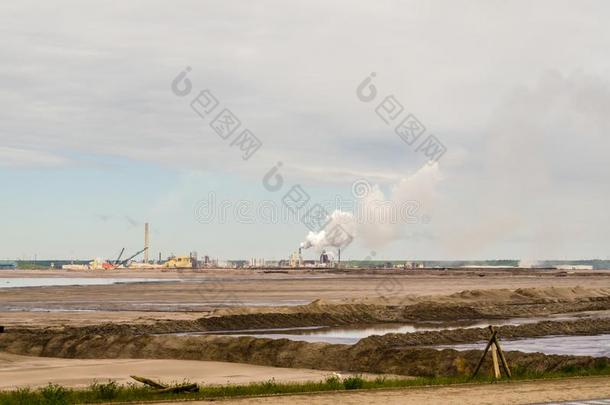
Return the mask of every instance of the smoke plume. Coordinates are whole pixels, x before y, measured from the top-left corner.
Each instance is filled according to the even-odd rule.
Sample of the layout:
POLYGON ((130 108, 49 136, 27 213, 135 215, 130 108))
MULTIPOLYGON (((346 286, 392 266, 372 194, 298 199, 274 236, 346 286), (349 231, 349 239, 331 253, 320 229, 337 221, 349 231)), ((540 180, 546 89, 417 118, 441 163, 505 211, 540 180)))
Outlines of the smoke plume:
POLYGON ((325 229, 319 232, 309 232, 300 246, 304 249, 313 248, 318 251, 330 247, 339 247, 337 241, 329 238, 326 230, 333 229, 334 225, 339 225, 354 238, 359 240, 366 248, 379 248, 404 237, 404 230, 406 225, 414 225, 420 223, 423 216, 429 216, 432 211, 438 183, 442 178, 438 163, 425 165, 409 177, 404 178, 391 187, 389 198, 385 195, 378 185, 371 185, 365 193, 359 192, 354 213, 339 210, 335 210, 329 217, 329 222, 325 229))

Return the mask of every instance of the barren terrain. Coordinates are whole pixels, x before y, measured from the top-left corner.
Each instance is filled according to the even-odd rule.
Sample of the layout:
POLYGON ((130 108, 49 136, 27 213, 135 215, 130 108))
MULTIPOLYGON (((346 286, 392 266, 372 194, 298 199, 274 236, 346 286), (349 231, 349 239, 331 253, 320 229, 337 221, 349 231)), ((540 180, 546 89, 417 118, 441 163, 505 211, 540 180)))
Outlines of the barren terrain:
MULTIPOLYGON (((239 270, 76 272, 6 272, 7 277, 73 277, 162 279, 154 283, 125 283, 96 286, 48 286, 0 289, 0 325, 6 326, 0 340, 7 371, 12 360, 18 372, 7 386, 23 384, 40 385, 45 376, 28 365, 47 365, 73 384, 80 384, 105 375, 116 364, 144 372, 154 365, 167 364, 158 377, 226 382, 225 378, 236 382, 275 379, 302 380, 326 375, 330 372, 373 373, 409 376, 456 376, 470 373, 481 354, 481 350, 436 350, 435 345, 481 342, 489 336, 489 329, 480 327, 452 326, 457 322, 480 322, 513 318, 529 321, 498 326, 497 330, 502 339, 534 338, 555 335, 569 336, 610 334, 610 271, 569 272, 523 269, 459 269, 455 270, 390 271, 304 271, 272 272, 239 270), (403 323, 418 325, 435 325, 440 330, 390 334, 366 337, 353 345, 308 342, 283 339, 225 335, 226 331, 403 323), (29 357, 10 357, 15 355, 40 356, 41 364, 29 357)), ((570 368, 597 369, 609 359, 568 355, 551 355, 510 351, 506 354, 511 366, 530 372, 556 372, 570 368)), ((346 393, 345 401, 367 401, 368 395, 386 399, 386 403, 399 400, 398 393, 346 393)), ((590 390, 578 391, 579 395, 603 392, 592 381, 590 390)), ((316 403, 332 402, 335 396, 315 396, 316 403)), ((108 377, 123 381, 125 376, 110 373, 108 377)), ((508 402, 520 400, 507 390, 508 402)), ((429 391, 411 391, 414 399, 429 391)), ((264 404, 282 399, 256 399, 264 404)), ((464 388, 436 388, 460 391, 464 388)))
POLYGON ((68 387, 86 387, 94 380, 101 382, 112 380, 122 383, 134 382, 129 375, 145 375, 150 378, 167 382, 181 382, 187 380, 204 384, 241 384, 273 378, 279 382, 321 380, 330 373, 315 370, 268 367, 235 363, 180 360, 122 359, 71 359, 21 356, 0 352, 0 389, 8 389, 26 386, 35 387, 46 385, 50 382, 68 387))

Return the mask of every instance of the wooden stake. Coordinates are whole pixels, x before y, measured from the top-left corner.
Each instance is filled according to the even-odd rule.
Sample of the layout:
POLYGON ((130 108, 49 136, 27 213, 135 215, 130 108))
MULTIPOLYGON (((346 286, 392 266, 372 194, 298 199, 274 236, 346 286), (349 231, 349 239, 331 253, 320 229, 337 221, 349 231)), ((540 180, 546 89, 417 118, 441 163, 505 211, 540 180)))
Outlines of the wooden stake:
POLYGON ((478 373, 490 348, 492 349, 492 360, 495 379, 501 378, 498 361, 498 356, 499 356, 502 367, 507 377, 511 378, 512 374, 508 366, 506 359, 499 343, 499 340, 497 336, 497 332, 492 325, 489 325, 489 329, 491 333, 491 336, 475 369, 475 370, 470 378, 474 378, 478 373))
POLYGON ((491 346, 491 350, 493 367, 494 375, 497 380, 501 377, 499 365, 498 361, 497 348, 495 342, 495 340, 491 346))
POLYGON ((506 375, 510 378, 512 378, 512 374, 510 370, 507 362, 496 335, 494 339, 495 346, 497 347, 498 353, 504 370, 506 375))
POLYGON ((493 330, 492 336, 484 350, 484 351, 471 377, 475 377, 478 373, 483 363, 485 357, 493 342, 497 332, 493 330))

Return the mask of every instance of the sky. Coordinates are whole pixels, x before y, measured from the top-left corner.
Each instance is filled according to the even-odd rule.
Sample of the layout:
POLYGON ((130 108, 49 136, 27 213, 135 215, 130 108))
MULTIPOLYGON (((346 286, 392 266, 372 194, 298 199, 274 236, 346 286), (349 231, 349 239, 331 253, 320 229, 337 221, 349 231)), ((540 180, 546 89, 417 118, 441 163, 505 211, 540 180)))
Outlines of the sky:
MULTIPOLYGON (((309 229, 297 218, 286 218, 283 198, 296 184, 315 202, 347 212, 361 206, 369 213, 373 199, 395 203, 417 202, 416 220, 360 224, 349 228, 354 240, 341 255, 352 259, 553 259, 610 258, 610 166, 607 159, 610 148, 610 3, 603 1, 282 1, 159 1, 91 2, 4 1, 0 6, 0 179, 4 187, 0 203, 0 259, 115 257, 123 247, 132 253, 142 248, 144 222, 151 225, 151 256, 196 253, 222 259, 252 258, 284 259, 308 238, 309 229), (390 95, 403 106, 398 120, 411 113, 426 128, 423 136, 411 146, 395 133, 396 121, 386 124, 379 109, 390 95), (215 114, 227 107, 242 124, 237 132, 224 140, 211 126, 215 114), (246 128, 259 139, 261 147, 245 161, 235 137, 246 128), (219 108, 203 118, 190 105, 205 89, 217 99, 219 108), (433 134, 446 151, 433 162, 416 145, 433 134), (271 191, 262 180, 280 161, 281 191, 271 191), (376 93, 373 101, 363 101, 358 87, 376 93), (366 196, 358 195, 356 185, 364 185, 366 196)), ((319 252, 310 248, 305 255, 314 258, 319 252)))

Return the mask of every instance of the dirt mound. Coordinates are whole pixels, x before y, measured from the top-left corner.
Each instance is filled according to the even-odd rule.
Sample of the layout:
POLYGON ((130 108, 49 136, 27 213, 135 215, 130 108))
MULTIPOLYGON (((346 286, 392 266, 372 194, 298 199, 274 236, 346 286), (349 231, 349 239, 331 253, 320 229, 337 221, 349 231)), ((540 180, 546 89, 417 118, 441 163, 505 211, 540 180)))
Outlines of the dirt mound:
MULTIPOLYGON (((364 347, 371 345, 375 347, 384 346, 398 347, 403 346, 425 346, 464 343, 473 343, 488 340, 490 332, 488 328, 467 328, 463 329, 450 329, 399 334, 392 333, 381 336, 370 336, 359 341, 356 345, 364 347)), ((539 337, 554 335, 589 335, 610 333, 610 319, 583 319, 571 321, 545 321, 536 323, 519 325, 506 325, 495 328, 501 338, 507 339, 539 337)))
POLYGON ((231 330, 284 328, 316 326, 325 325, 341 325, 382 322, 394 319, 383 315, 383 308, 376 312, 369 309, 353 308, 348 310, 344 308, 334 308, 327 311, 322 310, 299 313, 275 313, 241 314, 200 318, 193 321, 162 321, 152 324, 104 324, 91 326, 62 328, 64 332, 75 335, 106 334, 129 335, 156 334, 179 332, 232 331, 231 330))
POLYGON ((493 302, 497 303, 502 302, 510 302, 514 303, 525 302, 561 302, 593 298, 606 297, 610 296, 610 289, 606 288, 602 289, 587 289, 579 286, 559 288, 555 287, 537 288, 520 288, 515 290, 505 289, 471 290, 467 290, 446 296, 428 297, 423 297, 424 300, 462 302, 493 302))
MULTIPOLYGON (((6 333, 0 336, 0 349, 15 354, 72 358, 135 358, 203 360, 224 361, 281 367, 304 368, 428 376, 469 374, 479 358, 482 351, 474 350, 464 352, 407 347, 371 340, 366 344, 352 346, 290 341, 285 339, 276 340, 247 337, 190 336, 94 335, 79 336, 49 332, 20 334, 6 333)), ((608 359, 594 359, 590 357, 562 356, 549 356, 538 353, 507 352, 506 356, 512 367, 530 371, 555 371, 568 367, 580 367, 589 369, 608 359)))

